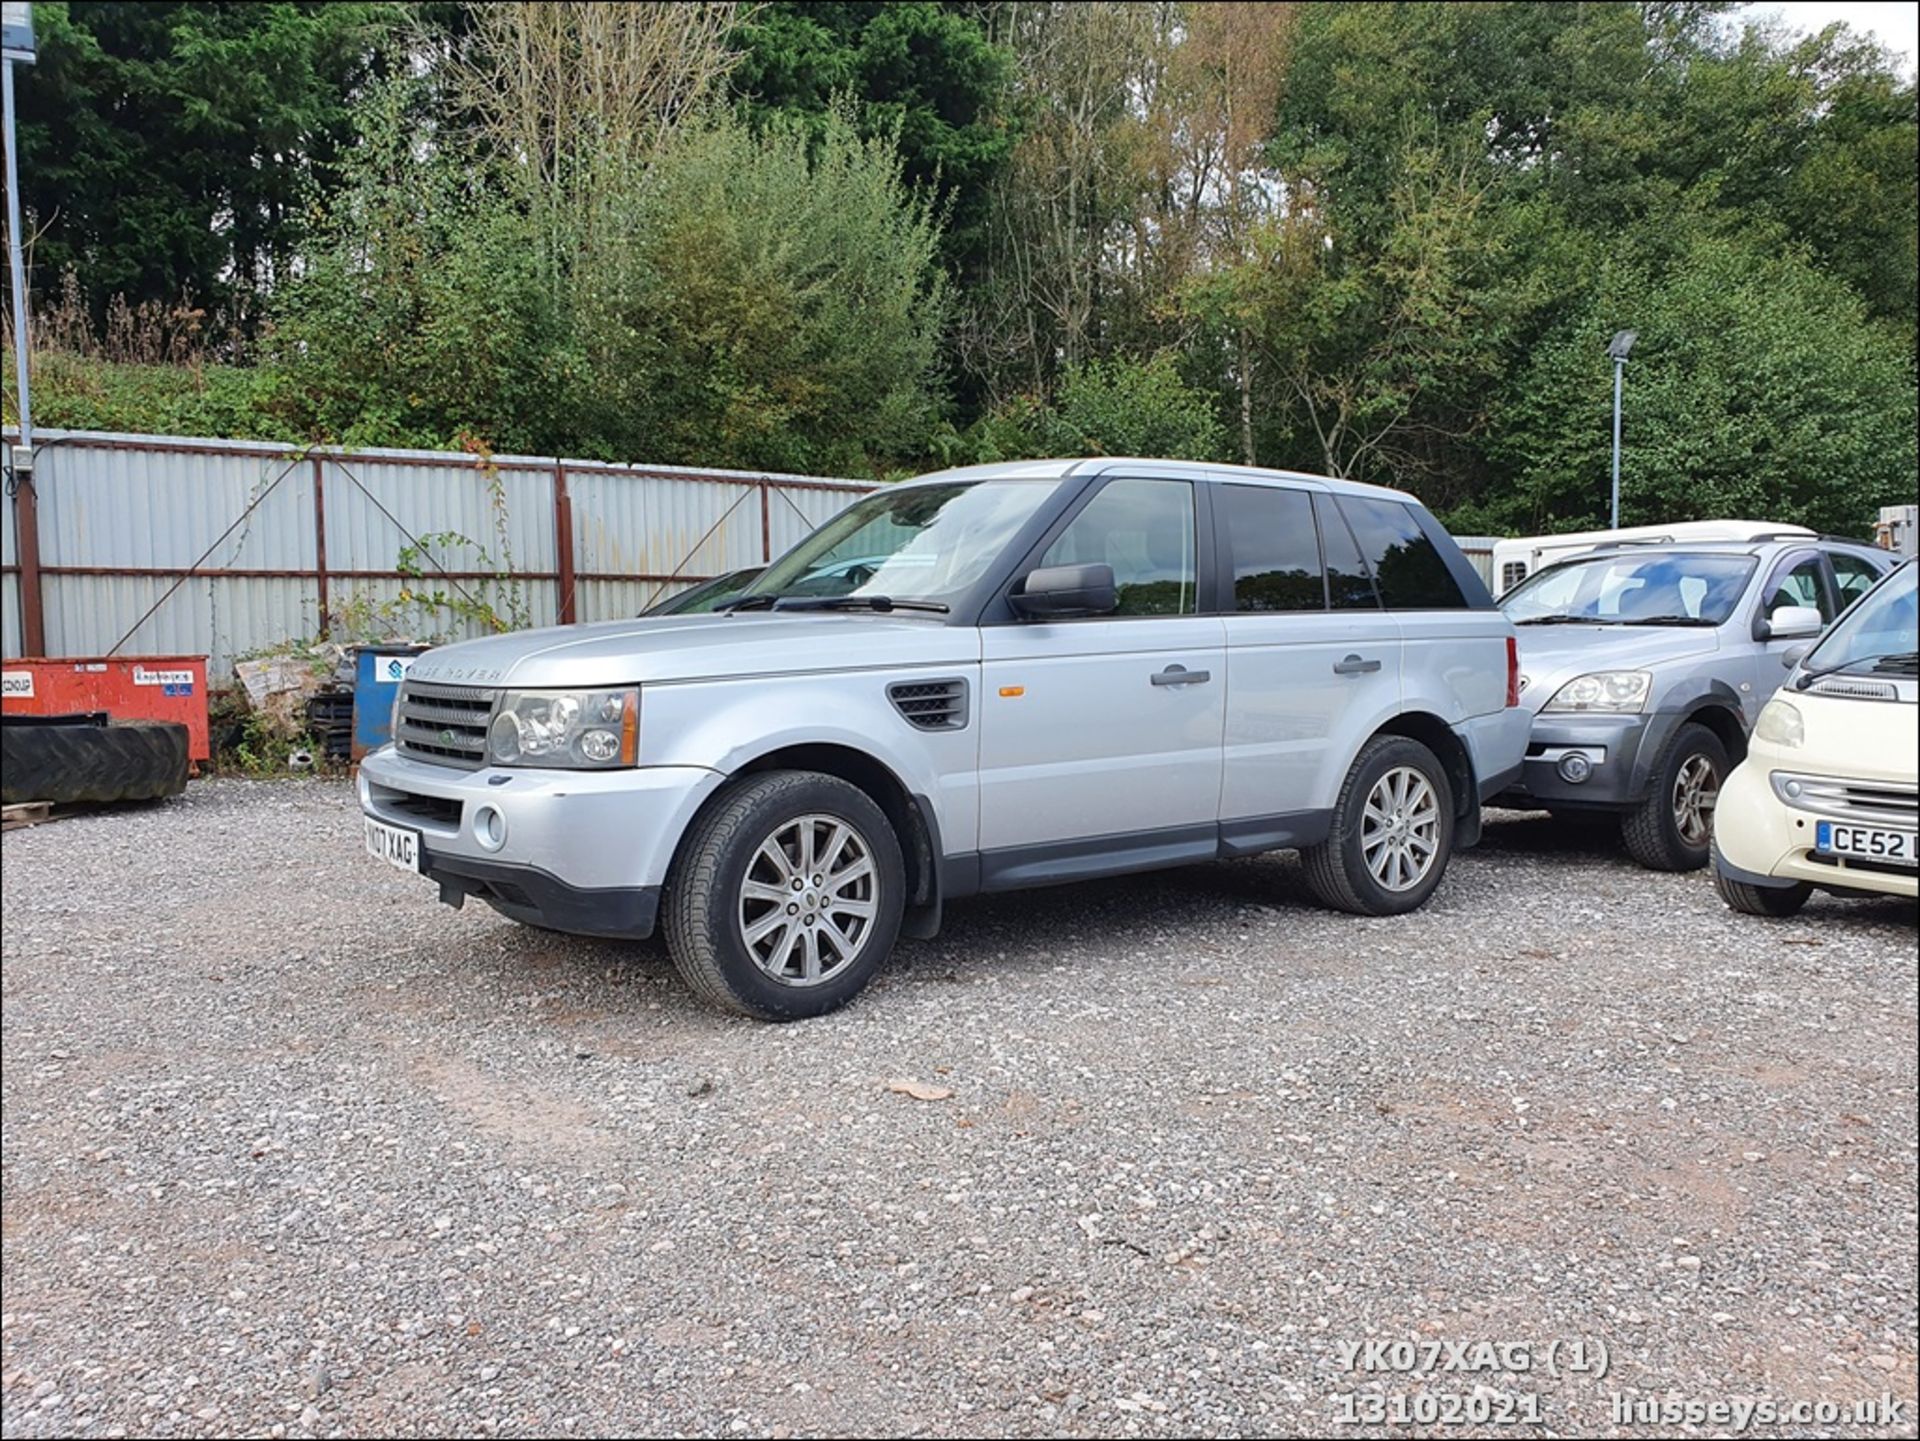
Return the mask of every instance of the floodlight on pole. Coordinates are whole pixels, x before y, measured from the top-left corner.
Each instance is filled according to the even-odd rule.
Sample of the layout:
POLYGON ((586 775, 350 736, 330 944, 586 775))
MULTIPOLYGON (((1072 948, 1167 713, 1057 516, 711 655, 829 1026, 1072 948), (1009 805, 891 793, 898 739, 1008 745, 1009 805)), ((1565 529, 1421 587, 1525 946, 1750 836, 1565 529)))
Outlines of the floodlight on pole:
POLYGON ((1614 384, 1611 503, 1611 527, 1617 530, 1620 525, 1621 402, 1624 368, 1629 354, 1637 338, 1637 331, 1623 330, 1614 334, 1608 345, 1608 354, 1614 365, 1614 384))

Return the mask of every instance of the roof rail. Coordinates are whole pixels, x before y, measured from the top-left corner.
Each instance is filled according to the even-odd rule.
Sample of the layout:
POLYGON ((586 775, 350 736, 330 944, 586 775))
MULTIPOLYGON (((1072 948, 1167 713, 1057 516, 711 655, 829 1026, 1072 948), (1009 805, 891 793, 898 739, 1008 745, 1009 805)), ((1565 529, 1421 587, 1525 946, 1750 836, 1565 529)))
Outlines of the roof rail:
POLYGON ((1801 530, 1783 530, 1758 533, 1745 539, 1756 543, 1783 540, 1814 541, 1867 546, 1873 548, 1874 542, 1858 537, 1827 534, 1810 534, 1801 530))

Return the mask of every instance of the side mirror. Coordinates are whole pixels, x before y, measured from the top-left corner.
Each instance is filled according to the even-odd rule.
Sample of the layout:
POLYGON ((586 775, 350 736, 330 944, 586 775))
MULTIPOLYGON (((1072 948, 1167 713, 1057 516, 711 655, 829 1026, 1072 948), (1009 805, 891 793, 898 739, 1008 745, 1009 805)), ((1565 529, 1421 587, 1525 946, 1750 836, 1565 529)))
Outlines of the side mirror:
POLYGON ((1810 607, 1786 606, 1774 611, 1768 619, 1767 639, 1771 641, 1817 637, 1825 627, 1825 622, 1818 610, 1810 607))
POLYGON ((1781 656, 1781 662, 1784 669, 1791 671, 1797 667, 1801 661, 1810 650, 1811 646, 1804 644, 1790 646, 1781 656))
POLYGON ((1010 596, 1010 604, 1023 618, 1041 620, 1108 614, 1117 608, 1117 595, 1112 567, 1106 563, 1047 567, 1034 570, 1027 575, 1019 591, 1010 596))

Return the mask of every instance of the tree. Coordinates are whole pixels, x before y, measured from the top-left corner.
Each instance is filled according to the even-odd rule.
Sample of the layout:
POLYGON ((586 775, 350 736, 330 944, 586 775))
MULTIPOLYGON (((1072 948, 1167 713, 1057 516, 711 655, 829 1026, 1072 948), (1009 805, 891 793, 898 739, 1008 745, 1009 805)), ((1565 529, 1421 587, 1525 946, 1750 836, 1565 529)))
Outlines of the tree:
POLYGON ((1612 331, 1629 322, 1640 332, 1625 379, 1622 514, 1629 525, 1708 516, 1753 516, 1857 535, 1870 525, 1878 506, 1911 499, 1918 468, 1916 395, 1910 356, 1888 333, 1869 324, 1861 297, 1798 253, 1761 248, 1697 224, 1682 242, 1682 258, 1662 277, 1626 262, 1605 269, 1588 303, 1546 337, 1498 406, 1492 449, 1514 483, 1482 498, 1469 517, 1472 524, 1521 531, 1576 529, 1604 522, 1610 442, 1611 385, 1605 344, 1612 331))
POLYGON ((191 300, 227 311, 247 327, 260 294, 290 272, 305 233, 307 195, 328 188, 349 123, 350 99, 375 66, 381 38, 397 17, 396 7, 363 3, 87 3, 36 5, 39 64, 18 69, 23 198, 37 288, 43 292, 72 270, 97 325, 115 295, 132 304, 191 300))
POLYGON ((850 103, 857 131, 864 137, 887 136, 897 145, 907 182, 932 194, 946 220, 941 255, 950 274, 963 277, 977 271, 983 254, 992 184, 1013 145, 1006 112, 1012 60, 1007 50, 990 39, 980 19, 959 7, 922 0, 894 0, 890 3, 775 3, 756 7, 734 36, 741 56, 731 82, 755 128, 774 120, 799 121, 818 139, 838 107, 850 103))

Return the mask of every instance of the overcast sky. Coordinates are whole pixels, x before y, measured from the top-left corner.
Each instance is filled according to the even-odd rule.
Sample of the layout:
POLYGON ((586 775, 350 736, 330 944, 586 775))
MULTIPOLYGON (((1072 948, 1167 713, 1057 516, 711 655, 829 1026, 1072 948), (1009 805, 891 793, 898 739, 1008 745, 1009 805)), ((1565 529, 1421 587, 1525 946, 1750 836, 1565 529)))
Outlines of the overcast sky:
POLYGON ((1870 33, 1884 46, 1903 57, 1909 77, 1916 71, 1916 52, 1920 50, 1920 6, 1910 3, 1830 3, 1826 0, 1759 0, 1742 8, 1742 17, 1754 19, 1775 16, 1792 29, 1813 33, 1838 20, 1856 31, 1870 33))

